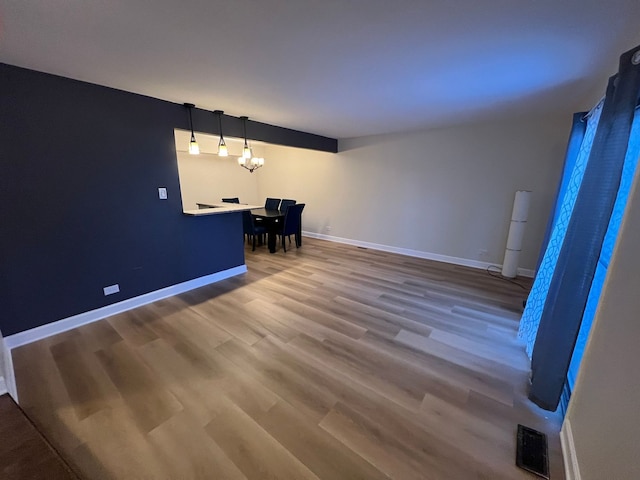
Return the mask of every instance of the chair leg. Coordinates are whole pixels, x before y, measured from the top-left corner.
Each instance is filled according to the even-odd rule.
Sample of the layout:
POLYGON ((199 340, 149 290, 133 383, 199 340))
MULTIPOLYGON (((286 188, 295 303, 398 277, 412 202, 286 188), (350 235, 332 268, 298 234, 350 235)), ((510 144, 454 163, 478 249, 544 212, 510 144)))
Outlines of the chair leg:
POLYGON ((252 250, 253 251, 255 251, 256 245, 256 235, 253 235, 252 250))
POLYGON ((284 252, 285 254, 286 252, 286 243, 285 236, 283 235, 281 236, 282 240, 282 245, 284 252))

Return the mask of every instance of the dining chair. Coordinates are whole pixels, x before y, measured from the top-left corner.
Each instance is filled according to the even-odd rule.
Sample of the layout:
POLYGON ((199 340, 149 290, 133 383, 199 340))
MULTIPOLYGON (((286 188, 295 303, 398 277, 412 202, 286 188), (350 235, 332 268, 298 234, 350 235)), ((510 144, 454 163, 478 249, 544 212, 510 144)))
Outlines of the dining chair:
POLYGON ((296 200, 288 199, 283 199, 280 204, 280 210, 286 213, 287 209, 292 205, 294 205, 296 204, 296 200))
POLYGON ((247 235, 248 240, 252 240, 252 251, 255 251, 256 245, 256 240, 258 236, 263 237, 267 232, 266 227, 255 224, 253 217, 250 211, 246 210, 242 211, 243 219, 243 231, 244 235, 247 235))
POLYGON ((280 211, 286 214, 287 211, 290 206, 296 204, 296 200, 288 199, 283 199, 280 204, 280 211))
POLYGON ((265 204, 264 208, 268 210, 278 210, 280 205, 281 199, 275 198, 266 198, 265 204))
POLYGON ((225 203, 234 203, 238 204, 240 203, 238 197, 234 197, 230 198, 222 198, 222 202, 225 203))
POLYGON ((306 204, 302 203, 303 204, 296 204, 289 206, 285 214, 284 220, 281 231, 279 233, 282 239, 282 246, 286 254, 286 242, 285 237, 288 237, 290 243, 290 235, 294 234, 296 237, 296 247, 300 246, 299 238, 298 238, 301 228, 301 220, 302 212, 306 204))

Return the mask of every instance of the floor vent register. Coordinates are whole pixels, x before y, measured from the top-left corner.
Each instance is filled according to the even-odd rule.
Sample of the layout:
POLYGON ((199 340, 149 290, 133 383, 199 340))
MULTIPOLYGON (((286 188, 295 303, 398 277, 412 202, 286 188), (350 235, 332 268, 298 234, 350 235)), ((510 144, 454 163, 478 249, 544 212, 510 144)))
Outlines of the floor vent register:
POLYGON ((546 434, 519 424, 517 431, 517 440, 516 463, 517 466, 538 476, 545 479, 549 479, 548 447, 546 434))

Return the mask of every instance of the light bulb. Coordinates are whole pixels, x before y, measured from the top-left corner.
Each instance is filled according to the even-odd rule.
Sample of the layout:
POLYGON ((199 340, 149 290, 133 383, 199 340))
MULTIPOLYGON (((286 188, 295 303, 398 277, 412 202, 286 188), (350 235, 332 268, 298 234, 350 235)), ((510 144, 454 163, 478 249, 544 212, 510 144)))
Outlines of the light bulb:
POLYGON ((243 152, 242 156, 246 159, 250 159, 252 157, 252 153, 250 148, 245 144, 244 149, 243 147, 243 152))
POLYGON ((221 136, 218 148, 218 156, 225 157, 229 156, 228 155, 228 149, 225 142, 223 138, 221 136))
POLYGON ((243 157, 238 157, 238 163, 240 166, 244 166, 246 162, 246 159, 243 157))
POLYGON ((198 155, 200 152, 198 144, 196 141, 194 136, 193 135, 189 144, 189 153, 192 155, 198 155))
POLYGON ((264 158, 261 157, 257 160, 259 161, 258 164, 259 166, 263 166, 264 164, 264 158))

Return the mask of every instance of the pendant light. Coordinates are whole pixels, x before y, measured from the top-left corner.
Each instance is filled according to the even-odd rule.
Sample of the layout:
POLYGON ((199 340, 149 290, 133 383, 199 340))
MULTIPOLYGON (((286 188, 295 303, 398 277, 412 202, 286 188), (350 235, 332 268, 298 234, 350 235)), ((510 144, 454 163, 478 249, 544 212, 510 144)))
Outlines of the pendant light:
POLYGON ((189 123, 191 131, 191 137, 189 145, 189 153, 192 155, 197 155, 200 153, 198 144, 195 138, 192 119, 192 110, 196 105, 189 103, 184 103, 184 106, 188 109, 189 113, 189 123))
POLYGON ((243 152, 242 156, 238 158, 238 164, 242 167, 246 169, 251 173, 264 165, 264 158, 253 157, 252 152, 248 145, 247 141, 246 126, 248 117, 244 116, 239 118, 243 121, 244 137, 244 143, 243 152))
POLYGON ((252 158, 252 154, 251 150, 248 145, 247 140, 247 136, 246 129, 248 118, 247 116, 243 116, 239 118, 243 121, 244 139, 244 145, 243 149, 242 156, 244 159, 248 160, 252 158))
POLYGON ((222 126, 222 116, 224 112, 220 110, 216 110, 213 112, 218 118, 219 130, 220 134, 220 138, 218 148, 218 156, 223 157, 228 157, 228 149, 225 142, 223 135, 222 126))

